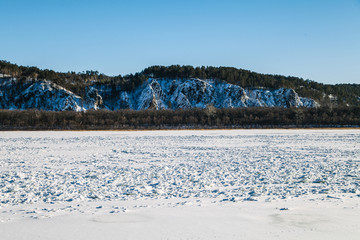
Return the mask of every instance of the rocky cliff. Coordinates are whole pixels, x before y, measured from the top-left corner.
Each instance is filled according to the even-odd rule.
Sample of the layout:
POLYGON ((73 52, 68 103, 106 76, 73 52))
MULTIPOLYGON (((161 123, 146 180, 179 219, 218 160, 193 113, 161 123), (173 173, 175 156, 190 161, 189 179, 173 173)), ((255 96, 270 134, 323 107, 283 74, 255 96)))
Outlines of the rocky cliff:
POLYGON ((142 85, 131 92, 121 91, 121 89, 114 94, 110 94, 111 90, 109 86, 96 84, 83 89, 83 94, 80 96, 58 85, 46 80, 20 83, 15 78, 0 78, 0 109, 37 109, 49 111, 63 111, 68 110, 77 111, 105 109, 113 110, 122 109, 132 109, 136 110, 153 109, 179 109, 204 108, 211 105, 217 108, 262 107, 317 107, 319 104, 312 99, 300 97, 293 89, 279 88, 281 89, 245 89, 239 86, 219 81, 211 80, 189 79, 149 79, 142 85))

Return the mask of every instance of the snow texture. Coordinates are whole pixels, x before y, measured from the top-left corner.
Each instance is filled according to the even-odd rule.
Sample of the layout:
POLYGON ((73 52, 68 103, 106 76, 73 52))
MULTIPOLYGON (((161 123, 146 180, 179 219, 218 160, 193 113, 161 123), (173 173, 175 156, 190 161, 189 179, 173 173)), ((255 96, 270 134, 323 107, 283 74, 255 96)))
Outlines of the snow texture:
POLYGON ((43 239, 87 239, 188 239, 356 239, 360 233, 359 205, 360 193, 360 130, 218 130, 214 131, 160 131, 126 132, 107 131, 89 132, 0 132, 0 239, 43 239))

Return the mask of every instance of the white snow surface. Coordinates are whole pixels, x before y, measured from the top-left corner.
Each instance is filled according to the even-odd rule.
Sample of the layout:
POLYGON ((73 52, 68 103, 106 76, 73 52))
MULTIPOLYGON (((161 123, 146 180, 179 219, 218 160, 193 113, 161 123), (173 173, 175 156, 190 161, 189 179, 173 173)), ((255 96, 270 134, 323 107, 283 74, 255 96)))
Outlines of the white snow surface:
POLYGON ((0 240, 12 239, 358 239, 360 232, 360 130, 254 130, 156 131, 34 132, 0 132, 0 240))

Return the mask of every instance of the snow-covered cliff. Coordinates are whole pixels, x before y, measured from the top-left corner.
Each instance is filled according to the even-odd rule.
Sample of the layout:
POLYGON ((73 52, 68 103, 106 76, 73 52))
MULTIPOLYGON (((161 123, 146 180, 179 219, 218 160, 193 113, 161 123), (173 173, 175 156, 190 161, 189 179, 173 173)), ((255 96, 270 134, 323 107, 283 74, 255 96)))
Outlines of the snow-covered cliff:
POLYGON ((0 81, 0 109, 37 109, 49 111, 62 111, 66 110, 81 111, 92 109, 108 109, 112 110, 123 109, 132 109, 136 110, 151 109, 179 109, 204 108, 209 105, 219 108, 258 107, 317 107, 318 103, 311 99, 301 97, 292 89, 281 88, 276 90, 258 89, 244 89, 239 86, 213 80, 187 79, 182 80, 160 79, 150 79, 141 86, 131 92, 119 91, 115 95, 108 96, 111 90, 103 85, 94 85, 83 90, 84 94, 80 96, 60 86, 49 81, 26 82, 21 84, 14 79, 8 78, 2 78, 0 81))
POLYGON ((121 105, 114 107, 118 109, 124 106, 133 106, 130 108, 139 110, 146 109, 175 109, 182 108, 186 109, 195 108, 204 108, 210 104, 218 108, 256 107, 317 107, 318 103, 311 99, 301 97, 292 89, 288 89, 282 88, 274 90, 258 89, 243 89, 242 87, 218 81, 194 79, 180 80, 169 80, 149 79, 145 84, 132 93, 126 93, 126 97, 121 97, 121 105))
POLYGON ((83 98, 64 88, 58 85, 46 80, 33 83, 27 82, 20 84, 15 79, 9 79, 4 81, 0 82, 0 108, 5 109, 19 109, 23 110, 28 109, 36 109, 48 111, 64 111, 68 110, 73 111, 83 111, 89 109, 100 109, 105 107, 102 101, 102 97, 97 93, 97 89, 91 87, 85 91, 85 94, 83 98))

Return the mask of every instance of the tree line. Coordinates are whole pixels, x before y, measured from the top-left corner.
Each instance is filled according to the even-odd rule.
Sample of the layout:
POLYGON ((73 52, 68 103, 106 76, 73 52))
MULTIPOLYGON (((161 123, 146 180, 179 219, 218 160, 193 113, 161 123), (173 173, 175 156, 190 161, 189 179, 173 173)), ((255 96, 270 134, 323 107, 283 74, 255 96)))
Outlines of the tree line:
POLYGON ((204 109, 180 110, 144 110, 140 111, 128 110, 109 111, 105 110, 81 112, 67 111, 61 112, 57 112, 33 110, 0 110, 0 130, 98 130, 105 130, 148 129, 177 129, 230 128, 275 128, 298 127, 331 127, 360 126, 360 107, 313 108, 247 108, 217 109, 211 106, 204 109))

